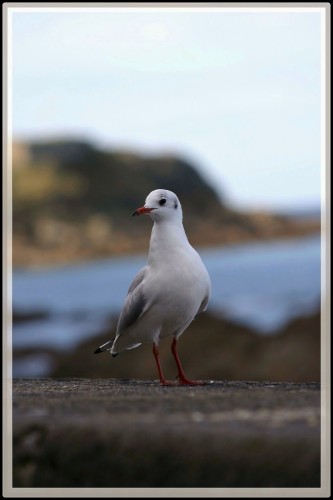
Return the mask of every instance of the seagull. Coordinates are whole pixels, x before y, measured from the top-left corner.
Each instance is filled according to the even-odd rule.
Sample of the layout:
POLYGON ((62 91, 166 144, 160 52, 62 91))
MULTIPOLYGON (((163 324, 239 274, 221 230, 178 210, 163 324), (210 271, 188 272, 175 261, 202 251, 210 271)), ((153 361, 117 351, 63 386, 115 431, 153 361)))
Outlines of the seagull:
POLYGON ((129 288, 118 322, 115 338, 96 349, 95 353, 109 351, 113 357, 125 350, 133 349, 145 343, 152 343, 152 349, 156 361, 160 384, 164 386, 173 385, 177 382, 168 381, 164 376, 161 365, 158 347, 160 340, 166 337, 173 337, 171 349, 178 370, 178 385, 201 385, 205 382, 189 380, 185 375, 177 351, 177 343, 179 338, 198 314, 206 310, 211 294, 211 283, 209 275, 199 255, 188 241, 183 225, 183 217, 181 205, 175 193, 165 189, 156 189, 147 196, 144 205, 133 212, 132 216, 149 215, 154 223, 152 230, 147 264, 138 272, 129 288))

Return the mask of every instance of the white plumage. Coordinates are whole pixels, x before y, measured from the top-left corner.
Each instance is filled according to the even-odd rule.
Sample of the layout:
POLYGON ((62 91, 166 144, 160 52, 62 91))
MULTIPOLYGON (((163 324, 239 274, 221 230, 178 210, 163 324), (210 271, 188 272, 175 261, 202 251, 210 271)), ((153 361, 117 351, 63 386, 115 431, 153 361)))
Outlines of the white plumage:
POLYGON ((169 336, 173 336, 172 350, 178 369, 178 383, 183 384, 194 384, 198 383, 187 379, 182 369, 178 356, 176 347, 178 338, 191 323, 195 316, 206 309, 211 293, 211 285, 208 273, 199 255, 189 243, 185 233, 182 221, 182 209, 177 196, 172 192, 161 188, 150 193, 146 199, 144 206, 136 210, 133 215, 149 214, 154 222, 151 237, 147 264, 135 277, 129 289, 119 320, 115 339, 105 344, 94 352, 100 352, 108 350, 115 356, 122 351, 136 347, 143 343, 152 343, 161 383, 167 385, 171 384, 164 377, 159 360, 158 345, 160 339, 169 336))

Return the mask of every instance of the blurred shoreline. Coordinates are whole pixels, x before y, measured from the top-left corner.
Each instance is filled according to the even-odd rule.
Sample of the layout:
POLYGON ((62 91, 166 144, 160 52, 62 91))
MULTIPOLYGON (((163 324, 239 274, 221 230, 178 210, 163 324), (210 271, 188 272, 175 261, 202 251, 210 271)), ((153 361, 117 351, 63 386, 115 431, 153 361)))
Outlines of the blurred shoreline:
MULTIPOLYGON (((319 380, 320 313, 315 314, 320 295, 320 209, 315 210, 305 207, 297 213, 258 211, 230 206, 225 196, 218 196, 215 188, 203 178, 198 167, 186 158, 169 154, 147 155, 127 150, 101 150, 91 142, 59 138, 53 140, 13 144, 13 218, 12 259, 14 271, 14 375, 19 376, 94 376, 149 378, 156 375, 150 347, 146 346, 120 356, 121 362, 110 363, 110 356, 96 357, 91 353, 114 334, 115 316, 121 306, 122 297, 137 269, 138 260, 146 260, 152 227, 150 217, 131 218, 132 211, 142 205, 148 193, 159 187, 175 192, 181 201, 184 217, 184 227, 189 241, 206 259, 207 268, 213 278, 217 309, 225 316, 214 316, 213 309, 193 323, 184 337, 184 360, 193 376, 204 378, 266 379, 300 381, 319 380), (272 335, 259 335, 261 329, 270 326, 272 335), (287 240, 290 245, 279 245, 287 240)), ((173 375, 174 363, 165 367, 173 375)))
MULTIPOLYGON (((319 305, 318 310, 312 314, 304 315, 292 320, 273 334, 268 336, 260 335, 253 329, 210 313, 204 313, 195 320, 183 335, 179 343, 179 353, 184 366, 191 377, 221 380, 263 380, 293 382, 320 382, 320 362, 321 328, 319 305)), ((95 348, 114 337, 117 317, 110 317, 109 325, 81 342, 73 348, 65 350, 47 347, 16 348, 13 355, 14 370, 13 377, 55 377, 126 378, 155 379, 157 375, 150 345, 143 345, 137 348, 123 353, 114 360, 108 353, 93 355, 95 348), (40 366, 41 372, 28 373, 29 366, 40 366)), ((174 378, 176 370, 170 350, 170 338, 160 343, 160 351, 164 369, 168 377, 174 378)), ((14 316, 15 321, 24 319, 14 316)), ((26 317, 27 321, 34 319, 26 317)))
MULTIPOLYGON (((209 310, 192 323, 181 342, 191 370, 196 373, 199 366, 204 378, 263 379, 298 381, 318 380, 320 367, 320 237, 310 237, 286 241, 254 243, 202 251, 201 254, 212 277, 213 295, 209 310)), ((26 269, 14 271, 13 338, 15 377, 61 376, 113 376, 142 378, 156 376, 150 346, 143 346, 120 356, 121 362, 113 362, 108 355, 94 356, 95 348, 114 337, 117 320, 128 285, 136 272, 146 262, 145 254, 140 256, 115 258, 35 271, 26 269)), ((168 359, 170 375, 174 372, 168 341, 162 358, 168 359)))
MULTIPOLYGON (((133 235, 129 232, 114 231, 111 238, 102 242, 85 239, 83 231, 81 237, 72 242, 68 240, 65 244, 38 246, 13 234, 12 250, 13 268, 39 268, 86 262, 93 260, 140 254, 148 251, 150 235, 152 226, 151 221, 144 220, 139 226, 133 228, 133 235)), ((188 231, 188 237, 191 244, 198 249, 204 249, 218 247, 226 247, 239 244, 270 241, 287 240, 320 234, 320 220, 316 219, 293 220, 286 217, 278 217, 264 213, 258 213, 248 216, 249 226, 245 227, 240 226, 231 228, 219 227, 210 222, 199 224, 188 231)))
POLYGON ((160 187, 174 191, 181 201, 184 217, 184 227, 190 243, 197 248, 217 247, 250 242, 302 237, 320 232, 320 208, 313 211, 308 207, 293 213, 248 210, 230 206, 226 198, 217 195, 216 186, 209 185, 200 173, 201 169, 186 158, 170 154, 146 155, 130 150, 102 150, 90 141, 55 138, 48 141, 25 142, 13 141, 13 225, 12 254, 14 267, 41 267, 72 263, 122 255, 130 255, 147 252, 152 225, 148 217, 132 220, 131 212, 142 204, 149 192, 160 187))

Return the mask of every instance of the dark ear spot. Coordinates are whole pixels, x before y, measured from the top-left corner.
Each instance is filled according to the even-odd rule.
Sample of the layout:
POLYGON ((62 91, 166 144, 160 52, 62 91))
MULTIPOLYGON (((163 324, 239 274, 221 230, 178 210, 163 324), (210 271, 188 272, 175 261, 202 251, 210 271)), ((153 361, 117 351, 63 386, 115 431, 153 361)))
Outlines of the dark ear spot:
POLYGON ((176 201, 175 200, 174 207, 176 210, 178 206, 178 205, 176 201))

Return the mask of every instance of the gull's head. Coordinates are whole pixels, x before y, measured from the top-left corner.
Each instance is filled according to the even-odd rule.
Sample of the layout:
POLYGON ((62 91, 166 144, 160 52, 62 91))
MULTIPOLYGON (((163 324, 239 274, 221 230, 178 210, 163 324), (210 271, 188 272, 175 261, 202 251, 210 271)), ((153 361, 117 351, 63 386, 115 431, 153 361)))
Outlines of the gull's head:
POLYGON ((172 221, 182 221, 182 209, 178 198, 175 193, 164 189, 158 189, 151 192, 147 197, 143 206, 135 210, 132 215, 134 216, 138 215, 147 214, 156 222, 168 220, 172 221))

